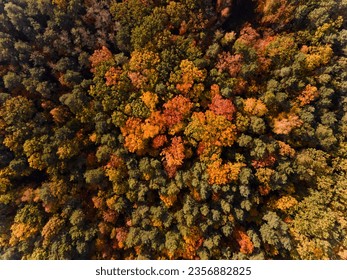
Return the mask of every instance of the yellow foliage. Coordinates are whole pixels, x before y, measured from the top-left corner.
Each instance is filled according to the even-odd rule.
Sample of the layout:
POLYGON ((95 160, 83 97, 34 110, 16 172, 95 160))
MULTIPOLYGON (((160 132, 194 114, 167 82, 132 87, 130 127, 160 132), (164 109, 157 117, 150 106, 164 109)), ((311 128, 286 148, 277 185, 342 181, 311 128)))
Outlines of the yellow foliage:
POLYGON ((207 172, 209 176, 209 184, 213 185, 214 184, 223 185, 231 182, 237 180, 241 169, 241 168, 246 165, 242 163, 230 163, 222 164, 222 159, 218 159, 207 166, 207 172))
POLYGON ((7 189, 7 188, 11 186, 11 181, 7 178, 4 176, 2 176, 2 171, 0 174, 0 193, 6 193, 7 189))
POLYGON ((58 7, 62 9, 66 8, 67 4, 67 0, 52 0, 52 3, 58 6, 58 7))
POLYGON ((308 237, 297 232, 296 231, 295 229, 291 229, 291 233, 295 239, 297 243, 296 250, 299 255, 300 259, 309 260, 329 260, 329 257, 325 255, 324 251, 326 250, 325 246, 323 245, 328 245, 328 242, 323 240, 315 239, 308 238, 308 237))
POLYGON ((160 58, 158 54, 147 50, 144 50, 138 51, 137 50, 131 53, 131 57, 129 63, 129 69, 132 71, 138 72, 142 72, 147 69, 151 69, 155 67, 160 61, 160 58))
POLYGON ((113 209, 114 207, 114 203, 115 205, 118 199, 118 197, 119 196, 115 195, 111 197, 106 200, 106 204, 108 208, 113 209))
MULTIPOLYGON (((206 74, 203 70, 199 70, 194 64, 194 63, 188 60, 182 60, 180 64, 180 68, 181 70, 179 74, 175 74, 171 75, 170 80, 175 83, 177 83, 177 89, 183 93, 186 94, 192 89, 193 85, 197 82, 197 83, 201 82, 205 79, 206 75, 206 74)), ((196 93, 200 93, 201 89, 199 90, 195 89, 196 93)), ((203 85, 196 84, 198 85, 203 87, 203 85)))
POLYGON ((158 103, 158 96, 154 93, 152 93, 148 91, 142 94, 141 99, 148 108, 152 111, 154 111, 157 103, 158 103))
POLYGON ((12 235, 9 242, 11 246, 16 245, 18 242, 23 241, 27 239, 33 235, 38 232, 38 229, 29 224, 23 223, 14 223, 13 225, 12 223, 11 229, 12 235))
POLYGON ((313 42, 316 43, 320 42, 323 37, 330 33, 330 34, 334 32, 335 32, 336 29, 340 28, 344 20, 342 16, 338 16, 338 18, 334 21, 324 23, 323 25, 318 27, 313 37, 313 42))
POLYGON ((122 177, 123 179, 123 171, 118 169, 108 168, 105 171, 106 176, 107 176, 111 182, 115 182, 119 181, 122 177))
POLYGON ((324 46, 320 46, 316 47, 314 46, 308 47, 308 53, 306 56, 306 66, 308 70, 313 70, 319 67, 319 66, 327 64, 330 60, 333 54, 333 51, 330 45, 326 45, 324 46))
POLYGON ((274 203, 274 207, 277 209, 284 211, 296 205, 298 202, 295 198, 289 195, 284 195, 286 196, 283 196, 274 203))
POLYGON ((20 141, 23 136, 23 134, 21 130, 16 130, 11 133, 6 135, 3 141, 3 144, 12 151, 16 151, 20 150, 23 146, 20 141))
POLYGON ((221 147, 226 146, 232 146, 236 138, 236 126, 227 120, 225 116, 214 114, 212 111, 208 110, 204 113, 198 112, 193 113, 191 122, 188 125, 184 133, 189 136, 198 141, 202 141, 208 145, 213 145, 221 147))
POLYGON ((271 178, 271 176, 276 172, 272 169, 268 168, 258 168, 256 172, 256 176, 259 182, 265 185, 265 186, 269 186, 269 185, 271 178))
POLYGON ((62 144, 62 145, 58 147, 57 152, 58 157, 59 155, 59 159, 68 159, 74 156, 79 152, 78 147, 79 145, 77 140, 70 140, 72 141, 67 141, 62 144))
POLYGON ((295 50, 295 41, 293 37, 289 35, 285 35, 287 36, 276 36, 269 44, 266 49, 267 53, 270 58, 278 57, 282 60, 286 60, 290 58, 294 54, 295 50))
POLYGON ((169 195, 163 196, 165 195, 160 195, 160 199, 163 201, 166 206, 166 207, 170 208, 174 204, 177 199, 177 196, 175 195, 169 195))

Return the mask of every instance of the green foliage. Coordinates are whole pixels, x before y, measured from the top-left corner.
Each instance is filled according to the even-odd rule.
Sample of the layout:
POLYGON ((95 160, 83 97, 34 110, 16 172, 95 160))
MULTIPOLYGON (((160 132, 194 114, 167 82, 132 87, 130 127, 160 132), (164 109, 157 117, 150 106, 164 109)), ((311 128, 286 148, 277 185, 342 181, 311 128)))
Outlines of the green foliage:
POLYGON ((255 5, 248 5, 248 1, 226 1, 106 0, 102 1, 60 0, 21 1, 2 0, 0 7, 0 259, 346 259, 347 237, 347 142, 346 23, 347 7, 345 1, 252 1, 255 5), (245 17, 232 12, 235 7, 239 10, 254 9, 245 17))

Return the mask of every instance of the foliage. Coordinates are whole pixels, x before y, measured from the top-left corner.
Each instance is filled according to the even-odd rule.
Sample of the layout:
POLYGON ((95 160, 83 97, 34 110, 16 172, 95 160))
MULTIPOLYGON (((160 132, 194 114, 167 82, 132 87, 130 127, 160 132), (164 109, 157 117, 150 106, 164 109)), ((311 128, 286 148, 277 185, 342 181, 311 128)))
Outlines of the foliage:
POLYGON ((347 259, 347 180, 347 116, 346 1, 280 0, 225 1, 97 0, 2 0, 0 7, 0 259, 347 259))

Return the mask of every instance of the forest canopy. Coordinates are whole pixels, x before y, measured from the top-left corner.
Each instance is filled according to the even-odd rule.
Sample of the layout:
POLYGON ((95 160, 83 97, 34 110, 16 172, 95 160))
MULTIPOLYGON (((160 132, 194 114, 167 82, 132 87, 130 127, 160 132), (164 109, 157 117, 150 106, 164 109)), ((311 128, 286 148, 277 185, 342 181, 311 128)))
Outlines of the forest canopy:
POLYGON ((347 0, 120 0, 1 0, 0 8, 0 259, 347 259, 347 45, 347 0))

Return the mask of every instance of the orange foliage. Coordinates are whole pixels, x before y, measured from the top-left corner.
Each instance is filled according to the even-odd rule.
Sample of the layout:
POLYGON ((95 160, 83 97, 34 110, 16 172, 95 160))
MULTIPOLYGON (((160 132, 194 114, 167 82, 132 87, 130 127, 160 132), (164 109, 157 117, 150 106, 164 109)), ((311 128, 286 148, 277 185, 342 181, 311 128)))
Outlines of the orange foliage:
POLYGON ((154 111, 157 103, 158 103, 158 96, 154 93, 152 93, 148 91, 142 94, 141 99, 146 106, 152 111, 154 111))
POLYGON ((244 254, 252 254, 254 247, 253 243, 250 238, 245 231, 241 229, 238 229, 234 231, 234 235, 240 247, 240 252, 244 254))
POLYGON ((48 244, 51 238, 58 233, 59 230, 63 228, 64 222, 63 220, 56 216, 51 217, 49 220, 46 224, 42 229, 41 233, 44 239, 44 244, 48 244))
POLYGON ((295 155, 295 150, 289 145, 281 141, 278 141, 279 146, 280 150, 279 148, 279 154, 283 156, 287 156, 292 157, 295 155))
POLYGON ((253 47, 256 43, 260 36, 254 28, 248 23, 241 29, 240 33, 240 37, 236 40, 239 42, 248 46, 253 47))
POLYGON ((121 128, 122 135, 125 137, 125 142, 124 146, 131 152, 137 152, 141 153, 144 151, 145 147, 145 143, 143 137, 143 132, 141 127, 142 121, 138 118, 130 117, 126 122, 125 126, 121 128))
POLYGON ((190 112, 193 106, 193 104, 190 100, 190 99, 180 95, 178 95, 164 104, 163 107, 165 108, 163 114, 165 121, 165 122, 169 127, 178 123, 182 121, 190 112))
POLYGON ((267 185, 262 185, 260 186, 259 187, 259 193, 263 196, 265 196, 269 194, 271 190, 271 188, 267 185))
POLYGON ((29 202, 33 201, 36 195, 37 195, 35 190, 31 188, 26 188, 24 191, 20 200, 23 202, 29 202))
POLYGON ((291 113, 287 114, 285 113, 281 113, 278 117, 274 119, 274 123, 273 124, 274 126, 273 131, 277 134, 289 134, 292 130, 293 129, 297 127, 300 127, 302 124, 303 123, 297 115, 291 113))
POLYGON ((263 16, 261 20, 262 23, 270 23, 268 24, 277 23, 283 25, 287 23, 288 23, 291 18, 290 16, 294 8, 293 5, 289 4, 287 0, 267 0, 263 1, 258 0, 258 5, 257 10, 263 14, 263 16))
POLYGON ((169 178, 173 178, 175 175, 177 171, 178 167, 174 165, 170 166, 169 167, 166 161, 164 161, 163 165, 166 172, 169 178))
POLYGON ((261 160, 252 160, 252 166, 255 168, 260 168, 264 167, 271 166, 276 162, 276 157, 272 155, 269 155, 269 156, 261 160))
POLYGON ((236 77, 239 72, 241 71, 242 65, 242 55, 240 54, 231 55, 229 52, 222 52, 222 53, 218 55, 218 63, 217 61, 216 67, 219 72, 223 72, 224 70, 228 71, 231 77, 236 77))
POLYGON ((109 209, 107 210, 102 212, 102 216, 104 221, 107 222, 111 223, 115 223, 118 216, 117 213, 113 210, 109 209))
POLYGON ((139 72, 128 72, 128 76, 130 79, 132 83, 135 87, 139 89, 143 87, 148 80, 146 77, 139 72))
POLYGON ((141 124, 141 129, 143 133, 143 138, 146 139, 152 138, 156 136, 160 133, 163 132, 165 121, 163 116, 159 111, 155 111, 153 112, 152 112, 149 118, 144 121, 146 122, 141 124))
POLYGON ((312 101, 318 97, 318 90, 315 86, 307 85, 304 90, 297 98, 297 100, 299 104, 299 106, 303 106, 308 104, 312 102, 312 101))
POLYGON ((201 82, 205 79, 206 73, 205 75, 204 71, 198 69, 194 64, 194 63, 188 60, 182 60, 180 66, 181 71, 180 72, 181 75, 177 77, 176 78, 174 74, 170 79, 177 82, 176 88, 181 92, 184 94, 188 94, 195 82, 201 82))
POLYGON ((120 157, 116 155, 112 155, 106 166, 108 168, 116 168, 114 169, 124 166, 124 160, 120 157))
POLYGON ((175 195, 160 195, 160 198, 168 208, 172 206, 173 206, 173 205, 177 199, 177 196, 175 195))
POLYGON ((68 115, 68 109, 65 108, 61 106, 57 107, 56 107, 51 110, 50 113, 51 114, 54 121, 59 124, 65 122, 68 115))
POLYGON ((126 239, 128 234, 128 231, 126 227, 117 227, 112 230, 111 237, 113 239, 115 239, 114 249, 119 248, 124 248, 126 239))
POLYGON ((103 62, 108 60, 112 58, 112 54, 110 50, 104 46, 99 50, 95 50, 94 52, 89 59, 89 60, 91 64, 92 70, 93 73, 95 71, 95 67, 96 67, 103 62))
POLYGON ((111 67, 105 74, 106 84, 108 86, 116 85, 122 72, 120 68, 111 67))
POLYGON ((274 203, 274 207, 277 209, 284 211, 296 205, 298 202, 295 198, 289 195, 285 195, 287 196, 283 196, 274 203))
POLYGON ((173 171, 175 173, 176 169, 183 164, 183 159, 185 158, 184 149, 184 145, 180 136, 178 137, 173 137, 172 140, 171 145, 163 150, 161 154, 163 157, 164 155, 165 163, 165 167, 168 173, 172 174, 173 171))
POLYGON ((215 84, 212 84, 210 90, 211 97, 216 96, 214 95, 220 94, 220 90, 219 85, 215 84))
POLYGON ((157 135, 152 141, 152 147, 156 149, 160 148, 161 147, 167 142, 167 138, 166 135, 157 135))
POLYGON ((121 132, 125 139, 125 143, 124 146, 131 152, 135 152, 139 154, 144 154, 146 149, 147 140, 155 137, 164 131, 165 125, 163 115, 158 111, 153 111, 149 117, 144 122, 138 118, 130 117, 126 122, 125 126, 121 127, 121 132))
POLYGON ((230 163, 222 164, 222 159, 218 159, 207 166, 207 172, 209 176, 209 184, 213 185, 214 184, 222 185, 225 184, 229 183, 238 179, 238 173, 239 175, 241 168, 246 165, 242 163, 230 163))
POLYGON ((93 198, 92 196, 92 200, 94 207, 94 208, 99 209, 100 209, 104 206, 104 202, 102 198, 98 196, 94 196, 93 198))
POLYGON ((13 246, 14 245, 21 241, 24 241, 32 236, 38 232, 38 229, 29 224, 23 223, 14 223, 13 225, 12 223, 11 230, 12 234, 9 244, 13 246))
POLYGON ((194 259, 196 256, 197 249, 203 244, 203 240, 204 240, 200 231, 198 228, 199 227, 193 227, 189 229, 189 234, 183 236, 184 242, 185 240, 185 245, 184 249, 183 256, 185 259, 194 259))
POLYGON ((247 98, 244 102, 244 110, 248 113, 259 117, 264 116, 267 112, 268 110, 266 106, 262 101, 255 98, 247 98))
POLYGON ((236 109, 232 102, 230 100, 222 98, 222 96, 218 94, 214 94, 213 98, 212 96, 212 101, 209 107, 210 110, 217 115, 221 115, 225 117, 227 120, 231 121, 233 117, 233 115, 236 111, 236 109))

